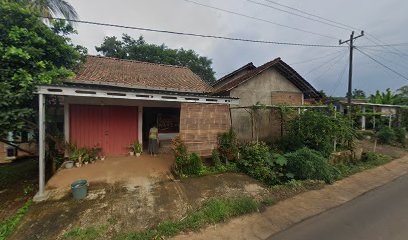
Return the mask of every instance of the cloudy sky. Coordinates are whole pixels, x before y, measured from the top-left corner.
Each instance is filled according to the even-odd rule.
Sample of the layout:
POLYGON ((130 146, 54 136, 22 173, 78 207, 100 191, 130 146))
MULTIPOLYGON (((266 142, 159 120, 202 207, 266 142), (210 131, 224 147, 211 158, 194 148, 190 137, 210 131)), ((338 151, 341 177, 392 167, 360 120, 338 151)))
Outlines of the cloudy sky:
MULTIPOLYGON (((78 12, 81 20, 109 23, 148 28, 261 40, 315 44, 337 45, 339 39, 349 38, 350 31, 312 21, 253 3, 256 2, 282 8, 264 0, 191 0, 197 2, 254 17, 265 21, 256 20, 200 6, 184 0, 68 0, 78 12), (292 28, 281 27, 276 24, 286 25, 292 28)), ((90 54, 97 54, 94 47, 101 44, 105 36, 120 36, 126 33, 136 38, 140 35, 144 36, 147 42, 159 44, 164 43, 172 48, 192 49, 201 55, 211 58, 217 78, 222 76, 249 62, 260 65, 279 56, 297 71, 317 89, 322 89, 330 95, 344 96, 347 88, 348 62, 348 48, 323 48, 260 44, 180 36, 82 24, 76 24, 79 35, 73 36, 74 42, 87 47, 90 54)), ((378 38, 384 43, 408 43, 408 30, 406 24, 408 20, 408 1, 402 0, 310 0, 306 1, 294 0, 274 0, 274 1, 360 29, 364 29, 370 35, 357 39, 355 45, 362 46, 361 50, 402 74, 408 77, 408 45, 393 48, 385 47, 362 47, 373 44, 378 38)), ((354 61, 353 88, 360 88, 371 94, 377 89, 384 90, 389 87, 394 90, 408 83, 407 80, 387 70, 355 50, 354 61)))

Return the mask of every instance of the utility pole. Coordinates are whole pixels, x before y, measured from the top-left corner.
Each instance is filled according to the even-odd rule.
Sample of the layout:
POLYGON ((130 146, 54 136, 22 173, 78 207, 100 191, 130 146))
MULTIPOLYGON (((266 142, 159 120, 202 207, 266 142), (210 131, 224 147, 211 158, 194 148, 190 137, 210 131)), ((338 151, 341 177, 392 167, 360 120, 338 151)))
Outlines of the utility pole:
POLYGON ((354 43, 353 45, 354 40, 360 37, 364 36, 364 31, 361 31, 361 34, 357 36, 354 36, 354 32, 353 30, 351 34, 349 40, 344 40, 346 41, 339 40, 339 45, 346 44, 344 43, 349 43, 349 49, 350 53, 349 58, 349 75, 348 86, 347 99, 348 115, 351 116, 351 110, 352 90, 352 71, 353 55, 354 43))

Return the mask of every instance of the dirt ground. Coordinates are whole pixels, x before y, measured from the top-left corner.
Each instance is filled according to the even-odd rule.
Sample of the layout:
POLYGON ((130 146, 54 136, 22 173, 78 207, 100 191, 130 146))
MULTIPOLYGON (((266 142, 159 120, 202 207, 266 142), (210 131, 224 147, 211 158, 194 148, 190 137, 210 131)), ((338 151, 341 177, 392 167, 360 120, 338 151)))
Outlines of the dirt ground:
POLYGON ((268 192, 266 188, 253 179, 241 174, 229 173, 225 174, 186 179, 179 181, 169 179, 161 182, 154 182, 150 185, 133 185, 119 183, 111 184, 103 183, 90 185, 90 190, 88 196, 85 200, 74 201, 69 194, 57 200, 52 200, 41 203, 34 204, 18 228, 10 239, 62 239, 64 233, 76 227, 99 226, 108 226, 106 239, 120 232, 129 232, 142 230, 156 225, 164 220, 177 220, 182 218, 188 211, 198 207, 207 199, 212 197, 249 196, 260 197, 268 192))
POLYGON ((142 185, 146 183, 149 177, 161 179, 161 175, 165 175, 169 172, 174 160, 173 155, 167 154, 161 154, 156 157, 145 154, 139 157, 132 156, 118 157, 109 157, 103 161, 99 160, 94 164, 83 165, 82 167, 78 168, 75 167, 70 169, 61 168, 47 183, 46 189, 51 190, 55 189, 65 191, 70 190, 70 184, 79 179, 86 179, 89 183, 102 182, 113 184, 119 182, 128 182, 135 185, 142 185))

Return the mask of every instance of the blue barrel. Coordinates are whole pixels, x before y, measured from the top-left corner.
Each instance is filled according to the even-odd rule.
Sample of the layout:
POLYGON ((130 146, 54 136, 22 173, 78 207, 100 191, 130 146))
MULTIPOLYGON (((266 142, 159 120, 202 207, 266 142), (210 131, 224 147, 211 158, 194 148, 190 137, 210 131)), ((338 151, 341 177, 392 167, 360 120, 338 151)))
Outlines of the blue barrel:
POLYGON ((83 199, 87 196, 88 184, 87 180, 77 180, 71 184, 72 194, 73 194, 73 198, 78 200, 83 199))

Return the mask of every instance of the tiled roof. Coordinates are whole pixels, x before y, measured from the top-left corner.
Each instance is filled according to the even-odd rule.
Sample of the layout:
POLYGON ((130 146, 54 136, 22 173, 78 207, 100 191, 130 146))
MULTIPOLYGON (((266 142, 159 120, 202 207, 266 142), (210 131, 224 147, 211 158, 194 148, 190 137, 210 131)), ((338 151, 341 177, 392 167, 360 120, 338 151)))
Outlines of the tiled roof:
POLYGON ((252 62, 249 63, 232 72, 224 76, 215 82, 212 86, 215 88, 216 88, 235 78, 239 77, 239 76, 252 70, 256 68, 253 64, 252 62))
POLYGON ((115 58, 96 56, 87 56, 86 60, 80 70, 72 81, 82 83, 102 85, 107 85, 136 88, 147 89, 167 90, 193 92, 210 92, 214 89, 208 85, 189 69, 185 67, 159 64, 143 62, 131 60, 124 60, 115 58))
POLYGON ((285 77, 304 93, 305 98, 321 98, 320 93, 301 76, 292 68, 284 62, 279 58, 277 58, 260 66, 252 70, 246 74, 242 76, 227 82, 222 85, 217 87, 213 92, 215 94, 223 94, 242 84, 256 76, 266 70, 273 67, 275 69, 285 77))

